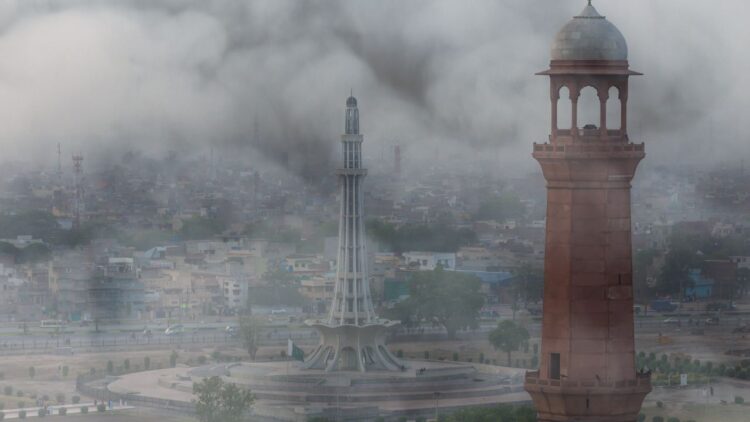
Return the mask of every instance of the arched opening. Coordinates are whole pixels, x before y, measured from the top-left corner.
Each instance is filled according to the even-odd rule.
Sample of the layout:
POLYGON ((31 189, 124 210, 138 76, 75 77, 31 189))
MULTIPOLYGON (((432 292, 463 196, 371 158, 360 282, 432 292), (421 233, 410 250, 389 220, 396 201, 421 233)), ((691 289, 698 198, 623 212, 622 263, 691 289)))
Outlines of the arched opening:
POLYGON ((572 106, 570 98, 570 91, 567 87, 563 86, 559 91, 559 98, 557 102, 557 129, 568 130, 572 127, 571 126, 572 106))
POLYGON ((578 126, 582 129, 595 129, 599 127, 600 123, 600 102, 595 87, 587 86, 581 90, 578 102, 578 126))
POLYGON ((354 348, 346 347, 341 350, 340 365, 340 370, 358 370, 358 365, 357 354, 354 348))
POLYGON ((621 102, 619 98, 619 92, 618 88, 613 86, 609 90, 609 97, 607 103, 607 128, 611 130, 621 130, 621 102))

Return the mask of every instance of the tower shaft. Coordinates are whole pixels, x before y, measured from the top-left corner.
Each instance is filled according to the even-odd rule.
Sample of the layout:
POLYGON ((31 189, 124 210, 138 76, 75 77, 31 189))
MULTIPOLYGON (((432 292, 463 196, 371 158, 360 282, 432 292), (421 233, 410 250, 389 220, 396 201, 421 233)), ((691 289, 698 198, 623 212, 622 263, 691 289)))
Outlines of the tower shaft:
MULTIPOLYGON (((364 227, 362 182, 367 172, 362 166, 361 150, 363 137, 356 133, 348 133, 342 136, 342 149, 343 167, 338 170, 340 199, 338 263, 333 303, 330 310, 329 323, 358 325, 371 322, 375 315, 370 294, 367 266, 367 258, 364 227)), ((347 125, 347 129, 356 125, 347 125)))

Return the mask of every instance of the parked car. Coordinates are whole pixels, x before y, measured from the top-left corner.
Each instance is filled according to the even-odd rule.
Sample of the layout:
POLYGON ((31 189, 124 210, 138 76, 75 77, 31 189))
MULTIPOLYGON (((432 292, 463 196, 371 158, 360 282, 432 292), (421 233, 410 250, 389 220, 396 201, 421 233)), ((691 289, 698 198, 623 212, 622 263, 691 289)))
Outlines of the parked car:
POLYGON ((713 317, 709 318, 704 321, 705 325, 719 325, 720 321, 721 320, 717 317, 713 317))
POLYGON ((732 311, 737 309, 735 305, 727 303, 719 302, 714 302, 707 304, 705 309, 710 312, 723 311, 732 311))
POLYGON ((675 318, 668 318, 664 320, 663 319, 663 323, 669 325, 680 325, 681 323, 679 319, 675 318))
POLYGON ((184 326, 179 324, 178 325, 170 326, 165 330, 164 334, 168 336, 172 335, 183 334, 184 332, 184 326))
POLYGON ((674 312, 678 308, 678 304, 672 302, 672 301, 664 299, 658 299, 652 301, 649 306, 651 310, 658 312, 674 312))

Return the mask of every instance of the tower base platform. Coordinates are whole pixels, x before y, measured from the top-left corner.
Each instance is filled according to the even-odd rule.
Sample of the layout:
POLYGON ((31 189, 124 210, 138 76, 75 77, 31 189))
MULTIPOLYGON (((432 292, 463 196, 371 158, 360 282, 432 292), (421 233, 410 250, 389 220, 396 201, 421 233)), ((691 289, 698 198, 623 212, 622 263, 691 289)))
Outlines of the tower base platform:
POLYGON ((303 369, 300 362, 252 362, 228 364, 216 364, 192 368, 182 367, 135 373, 109 379, 101 388, 115 398, 124 398, 130 403, 152 403, 168 400, 173 404, 180 402, 188 409, 194 399, 193 384, 211 376, 219 376, 225 381, 251 390, 256 399, 252 421, 303 422, 317 416, 335 420, 371 422, 382 416, 387 419, 433 417, 436 411, 441 415, 451 413, 465 407, 494 406, 500 403, 529 404, 529 396, 522 388, 524 370, 486 365, 454 362, 410 360, 406 362, 409 369, 397 372, 387 371, 345 371, 327 372, 323 370, 303 369))
POLYGON ((319 332, 321 339, 320 344, 301 367, 307 369, 322 369, 327 372, 340 370, 365 372, 370 371, 404 371, 407 366, 403 361, 392 354, 386 346, 385 339, 388 329, 397 326, 400 322, 380 319, 376 323, 364 325, 329 325, 316 320, 307 320, 306 324, 314 328, 319 332))
POLYGON ((636 422, 644 399, 651 390, 650 376, 637 374, 636 379, 614 382, 553 380, 540 378, 537 371, 526 373, 524 388, 531 396, 538 415, 538 422, 636 422))

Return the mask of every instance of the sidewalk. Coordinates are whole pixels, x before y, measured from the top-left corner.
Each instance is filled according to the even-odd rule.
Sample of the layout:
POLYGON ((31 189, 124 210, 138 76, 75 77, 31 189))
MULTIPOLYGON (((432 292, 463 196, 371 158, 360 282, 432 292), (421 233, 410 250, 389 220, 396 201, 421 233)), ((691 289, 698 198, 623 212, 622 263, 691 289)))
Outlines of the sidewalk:
MULTIPOLYGON (((50 412, 47 416, 55 416, 59 415, 59 409, 64 408, 67 410, 67 415, 78 414, 82 413, 81 410, 82 407, 88 407, 88 413, 90 414, 99 413, 93 402, 89 403, 84 403, 63 405, 49 406, 48 408, 50 412)), ((4 419, 20 419, 19 413, 22 411, 26 411, 26 418, 39 417, 38 413, 41 407, 26 407, 28 408, 6 409, 1 411, 4 415, 4 419)), ((108 412, 120 410, 133 409, 133 406, 117 404, 113 403, 112 408, 109 408, 105 411, 108 412)))

